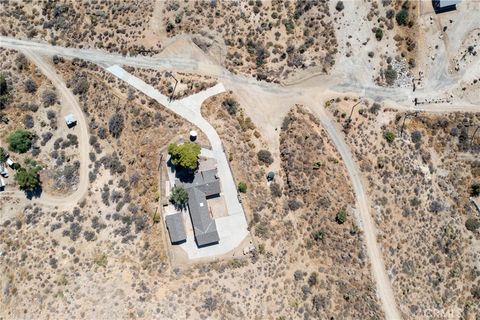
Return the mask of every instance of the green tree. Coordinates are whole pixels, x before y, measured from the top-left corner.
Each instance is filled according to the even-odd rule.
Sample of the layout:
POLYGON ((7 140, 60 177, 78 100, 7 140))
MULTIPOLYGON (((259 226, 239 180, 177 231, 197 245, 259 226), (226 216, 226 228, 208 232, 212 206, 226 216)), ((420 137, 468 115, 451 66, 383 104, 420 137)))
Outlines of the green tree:
POLYGON ((345 223, 347 218, 347 214, 345 209, 341 209, 337 212, 336 216, 336 220, 338 224, 342 224, 345 223))
POLYGON ((244 182, 239 182, 238 186, 238 190, 243 193, 246 193, 247 189, 247 184, 244 182))
POLYGON ((465 225, 468 230, 472 232, 474 232, 480 228, 480 219, 473 217, 472 218, 468 218, 465 223, 465 225))
POLYGON ((5 106, 7 102, 9 97, 8 92, 9 90, 7 82, 4 74, 2 73, 0 73, 0 109, 3 109, 5 106))
POLYGON ((14 179, 19 185, 20 189, 27 191, 33 191, 39 188, 41 184, 39 173, 42 168, 37 162, 32 159, 26 158, 24 167, 21 167, 16 171, 14 179))
POLYGON ((12 133, 7 137, 7 141, 9 144, 9 150, 12 151, 21 153, 25 153, 27 151, 31 148, 33 139, 35 136, 34 134, 28 131, 22 129, 18 129, 12 133))
POLYGON ((196 169, 198 165, 198 158, 200 154, 201 149, 199 145, 195 143, 187 142, 180 144, 170 144, 168 148, 168 152, 171 156, 171 161, 173 165, 192 170, 196 169))
POLYGON ((170 200, 175 206, 183 208, 187 204, 188 200, 188 194, 186 190, 182 187, 178 186, 176 186, 172 188, 171 193, 170 200))
POLYGON ((403 26, 407 25, 408 19, 409 14, 407 9, 403 8, 396 14, 396 20, 398 24, 399 25, 403 25, 403 26))
POLYGON ((6 151, 3 147, 0 147, 0 164, 6 162, 6 161, 8 157, 7 157, 8 155, 6 151))
POLYGON ((388 143, 392 143, 395 139, 395 134, 393 132, 389 131, 387 131, 386 133, 385 131, 384 137, 388 143))

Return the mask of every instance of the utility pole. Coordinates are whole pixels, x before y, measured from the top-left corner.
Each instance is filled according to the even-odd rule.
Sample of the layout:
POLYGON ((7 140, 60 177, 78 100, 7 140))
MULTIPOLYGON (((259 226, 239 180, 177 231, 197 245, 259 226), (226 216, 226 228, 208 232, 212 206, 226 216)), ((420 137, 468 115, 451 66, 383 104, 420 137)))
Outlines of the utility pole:
POLYGON ((172 77, 175 81, 175 85, 171 95, 170 96, 169 101, 170 103, 173 99, 174 93, 178 83, 178 81, 173 75, 171 72, 166 72, 166 75, 172 77))

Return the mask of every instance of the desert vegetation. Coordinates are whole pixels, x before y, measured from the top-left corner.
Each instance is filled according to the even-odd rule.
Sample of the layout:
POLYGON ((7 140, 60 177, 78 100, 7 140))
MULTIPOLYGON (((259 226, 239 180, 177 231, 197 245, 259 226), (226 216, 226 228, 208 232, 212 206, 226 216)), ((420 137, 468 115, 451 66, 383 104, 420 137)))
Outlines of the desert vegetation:
MULTIPOLYGON (((352 124, 347 131, 347 139, 366 179, 371 199, 371 210, 380 232, 380 240, 398 303, 403 313, 411 317, 423 317, 438 313, 450 317, 469 317, 478 313, 478 299, 474 293, 480 280, 476 263, 479 253, 478 210, 470 199, 479 177, 479 166, 478 157, 480 137, 474 137, 470 124, 479 121, 479 114, 458 113, 431 115, 421 113, 409 114, 402 131, 405 114, 387 110, 381 116, 369 111, 373 105, 363 104, 354 115, 352 124)), ((329 107, 340 123, 345 124, 342 113, 352 101, 332 101, 329 107)))

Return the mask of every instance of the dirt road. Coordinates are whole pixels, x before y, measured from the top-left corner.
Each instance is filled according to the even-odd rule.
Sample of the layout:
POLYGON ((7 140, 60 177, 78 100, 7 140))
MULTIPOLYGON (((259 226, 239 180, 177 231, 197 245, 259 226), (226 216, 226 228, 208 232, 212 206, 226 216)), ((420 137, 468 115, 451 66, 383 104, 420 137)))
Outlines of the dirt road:
MULTIPOLYGON (((80 109, 75 99, 49 65, 33 54, 33 52, 49 56, 56 54, 72 58, 75 57, 94 62, 106 68, 116 64, 159 69, 167 69, 179 71, 187 71, 215 76, 228 83, 228 88, 237 89, 255 88, 255 91, 247 90, 250 94, 254 91, 257 96, 267 92, 270 96, 281 95, 289 95, 288 101, 294 100, 311 108, 320 120, 336 146, 347 168, 356 195, 357 209, 361 218, 361 226, 364 232, 366 246, 378 295, 381 301, 387 319, 400 319, 401 317, 397 308, 390 281, 386 272, 380 248, 377 242, 377 234, 375 225, 370 214, 368 200, 360 172, 344 139, 343 135, 323 109, 323 104, 319 104, 318 92, 320 87, 326 91, 331 90, 329 94, 334 94, 340 92, 364 93, 366 97, 390 101, 399 109, 409 110, 413 108, 411 91, 407 88, 391 89, 376 86, 370 83, 365 83, 355 76, 350 69, 342 70, 342 74, 334 73, 334 76, 316 76, 304 81, 298 80, 294 85, 286 87, 276 84, 259 82, 254 79, 232 74, 220 66, 212 64, 210 60, 200 61, 193 59, 164 56, 160 58, 140 57, 126 57, 97 50, 85 49, 64 48, 36 42, 0 37, 0 46, 30 51, 29 56, 54 83, 62 94, 63 98, 79 112, 78 119, 83 119, 80 109)), ((441 90, 445 90, 461 82, 464 77, 472 77, 472 71, 453 78, 445 78, 444 74, 435 75, 431 85, 426 84, 424 88, 415 93, 420 96, 434 96, 441 90)), ((81 146, 81 185, 76 193, 64 199, 45 197, 49 203, 73 202, 78 201, 87 189, 86 183, 88 156, 88 146, 81 146)), ((423 105, 417 109, 427 111, 478 111, 479 107, 472 105, 460 105, 423 105)), ((285 110, 279 112, 267 106, 275 120, 269 126, 273 123, 278 124, 285 110)), ((86 129, 86 123, 81 123, 85 128, 85 136, 80 137, 79 141, 86 141, 88 137, 86 129)), ((480 62, 475 66, 480 67, 480 62)))
MULTIPOLYGON (((73 94, 66 86, 64 80, 58 75, 53 67, 46 60, 30 50, 22 50, 28 59, 32 61, 47 78, 52 82, 58 93, 58 97, 63 108, 66 108, 75 115, 80 132, 78 139, 79 157, 80 164, 79 173, 79 182, 77 190, 68 196, 63 197, 50 195, 44 192, 39 198, 34 198, 32 202, 50 206, 55 206, 61 208, 67 208, 73 206, 82 199, 88 190, 88 169, 89 159, 88 128, 87 123, 77 99, 73 94)), ((5 196, 17 196, 22 198, 26 197, 23 192, 6 192, 5 196)))

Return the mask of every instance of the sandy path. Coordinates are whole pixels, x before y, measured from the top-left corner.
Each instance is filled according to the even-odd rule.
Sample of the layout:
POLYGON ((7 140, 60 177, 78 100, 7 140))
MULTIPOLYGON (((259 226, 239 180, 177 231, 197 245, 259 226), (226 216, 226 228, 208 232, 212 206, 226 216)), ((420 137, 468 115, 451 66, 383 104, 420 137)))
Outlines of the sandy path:
MULTIPOLYGON (((26 57, 34 63, 39 69, 52 83, 56 89, 62 106, 75 115, 80 132, 78 139, 78 148, 80 165, 79 172, 79 182, 77 190, 68 196, 54 196, 43 192, 39 198, 34 198, 31 202, 49 206, 55 206, 61 208, 68 208, 73 206, 84 197, 88 190, 88 167, 89 161, 88 128, 87 123, 77 99, 73 94, 66 86, 64 80, 56 72, 53 66, 44 59, 30 50, 22 50, 26 57)), ((1 196, 11 196, 21 198, 25 198, 24 192, 18 191, 13 192, 4 192, 1 196)), ((63 119, 59 120, 64 126, 63 119)))

